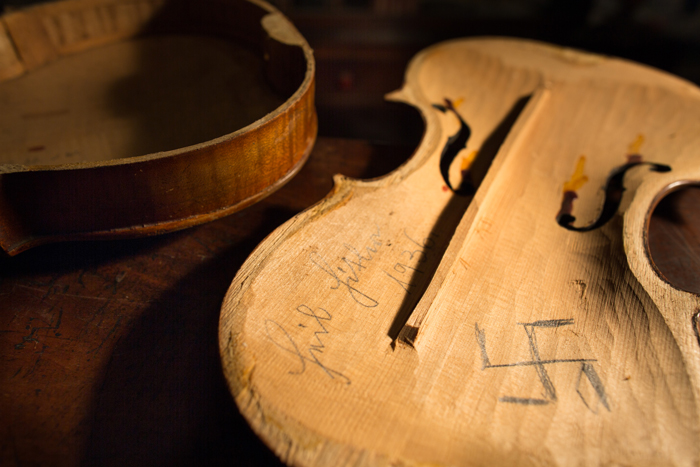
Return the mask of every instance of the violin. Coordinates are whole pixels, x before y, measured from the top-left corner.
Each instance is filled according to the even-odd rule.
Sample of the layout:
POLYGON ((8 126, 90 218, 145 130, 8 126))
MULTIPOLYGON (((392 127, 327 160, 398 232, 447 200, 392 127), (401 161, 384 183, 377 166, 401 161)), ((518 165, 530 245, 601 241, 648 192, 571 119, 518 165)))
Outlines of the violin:
POLYGON ((222 305, 219 340, 224 371, 233 397, 250 426, 285 463, 304 466, 347 465, 687 465, 700 463, 700 298, 667 282, 651 262, 645 235, 652 210, 667 193, 700 180, 700 89, 681 79, 635 63, 523 40, 488 38, 449 41, 421 51, 409 64, 403 88, 388 97, 417 107, 425 121, 425 135, 411 159, 386 177, 363 182, 336 175, 334 190, 323 200, 281 226, 254 251, 234 279, 222 305))

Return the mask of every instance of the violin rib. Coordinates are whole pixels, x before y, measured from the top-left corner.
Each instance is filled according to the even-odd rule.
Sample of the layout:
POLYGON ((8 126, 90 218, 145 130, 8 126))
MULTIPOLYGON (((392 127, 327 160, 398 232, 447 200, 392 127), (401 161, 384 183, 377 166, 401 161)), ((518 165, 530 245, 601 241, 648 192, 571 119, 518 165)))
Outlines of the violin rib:
POLYGON ((134 237, 164 233, 207 222, 243 209, 275 191, 300 170, 316 140, 317 124, 314 102, 314 59, 310 47, 289 21, 270 5, 258 0, 74 0, 49 3, 5 14, 0 19, 0 128, 0 248, 10 256, 43 243, 70 240, 134 237))

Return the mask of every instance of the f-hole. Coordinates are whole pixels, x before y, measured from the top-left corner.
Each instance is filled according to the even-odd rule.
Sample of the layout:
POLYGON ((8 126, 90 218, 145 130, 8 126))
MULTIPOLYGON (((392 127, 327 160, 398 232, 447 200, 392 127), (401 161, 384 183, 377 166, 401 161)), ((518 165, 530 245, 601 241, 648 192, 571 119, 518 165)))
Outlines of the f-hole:
POLYGON ((573 191, 566 191, 563 196, 560 210, 556 217, 557 223, 561 226, 568 230, 579 232, 587 232, 597 229, 601 227, 611 220, 619 208, 624 190, 624 176, 627 171, 634 167, 642 165, 649 165, 651 170, 657 172, 668 172, 672 169, 666 165, 648 162, 637 161, 633 161, 613 169, 609 176, 605 185, 605 196, 602 210, 598 218, 588 225, 577 227, 573 225, 576 219, 571 213, 573 208, 573 202, 579 196, 573 191))

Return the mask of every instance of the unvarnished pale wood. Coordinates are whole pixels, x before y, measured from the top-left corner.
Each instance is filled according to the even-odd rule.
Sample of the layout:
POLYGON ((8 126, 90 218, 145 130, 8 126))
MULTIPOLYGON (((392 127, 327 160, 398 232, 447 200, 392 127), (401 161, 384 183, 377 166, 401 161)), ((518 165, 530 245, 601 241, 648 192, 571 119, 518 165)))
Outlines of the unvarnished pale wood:
POLYGON ((235 278, 222 307, 219 344, 231 392, 251 426, 281 458, 292 465, 696 465, 700 460, 700 344, 694 328, 700 303, 696 295, 676 289, 655 273, 648 256, 646 230, 655 202, 675 184, 700 181, 699 135, 700 91, 685 81, 639 65, 525 41, 479 38, 440 44, 421 53, 408 68, 405 87, 393 97, 416 105, 426 120, 426 136, 413 158, 390 176, 366 184, 337 177, 334 192, 324 201, 289 221, 258 247, 235 278), (468 177, 487 170, 481 157, 498 139, 497 154, 473 198, 452 195, 440 172, 440 158, 458 135, 457 112, 472 132, 450 169, 449 184, 458 186, 462 168, 468 177), (626 168, 622 195, 606 222, 605 191, 620 168, 626 168), (511 120, 505 136, 496 139, 505 120, 511 120), (474 150, 479 153, 467 172, 474 150))
POLYGON ((69 239, 148 235, 175 230, 217 218, 247 206, 278 188, 300 169, 315 139, 317 125, 313 101, 314 63, 310 48, 291 24, 269 5, 258 1, 114 0, 69 0, 3 15, 0 30, 0 147, 0 246, 12 255, 38 244, 69 239))

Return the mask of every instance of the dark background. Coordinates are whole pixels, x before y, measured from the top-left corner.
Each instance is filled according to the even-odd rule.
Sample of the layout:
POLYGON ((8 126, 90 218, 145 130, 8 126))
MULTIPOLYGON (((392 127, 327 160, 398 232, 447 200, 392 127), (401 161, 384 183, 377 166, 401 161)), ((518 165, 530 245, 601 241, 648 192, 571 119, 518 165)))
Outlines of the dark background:
MULTIPOLYGON (((406 65, 414 54, 428 45, 451 38, 473 36, 508 36, 534 39, 641 62, 673 73, 700 84, 700 0, 272 0, 293 22, 314 48, 317 62, 317 103, 320 125, 320 136, 354 138, 383 143, 416 145, 422 133, 422 124, 417 114, 404 106, 383 102, 383 95, 400 87, 406 65)), ((21 8, 37 1, 31 0, 0 0, 0 9, 21 8)))

